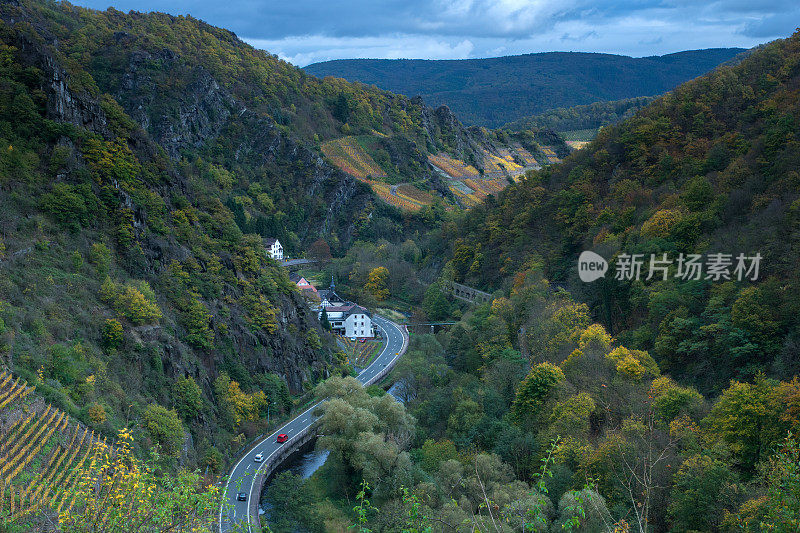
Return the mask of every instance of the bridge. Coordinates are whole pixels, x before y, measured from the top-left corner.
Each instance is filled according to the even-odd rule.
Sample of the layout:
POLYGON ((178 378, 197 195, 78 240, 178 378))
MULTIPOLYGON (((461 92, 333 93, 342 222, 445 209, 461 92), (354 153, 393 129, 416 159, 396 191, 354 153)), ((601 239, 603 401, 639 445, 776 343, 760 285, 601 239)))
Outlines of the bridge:
POLYGON ((435 332, 437 327, 440 328, 457 324, 457 322, 428 322, 426 323, 410 323, 405 326, 410 330, 415 333, 424 333, 428 332, 433 333, 435 332))
MULTIPOLYGON (((220 508, 218 519, 219 533, 226 533, 234 531, 261 532, 259 513, 259 501, 264 484, 286 458, 316 437, 318 417, 314 412, 321 402, 311 406, 268 436, 257 441, 234 465, 224 485, 224 503, 220 508), (289 440, 285 443, 276 443, 276 436, 281 433, 288 434, 289 440), (260 453, 264 459, 262 463, 256 463, 254 457, 260 453), (245 501, 239 501, 238 493, 244 493, 246 497, 245 501)), ((406 328, 376 314, 373 319, 377 327, 381 330, 386 343, 383 349, 373 362, 358 375, 357 379, 365 386, 379 382, 390 372, 398 360, 407 350, 409 343, 409 336, 406 328)))
POLYGON ((286 260, 281 262, 281 266, 286 267, 300 266, 310 264, 317 263, 318 261, 314 259, 298 258, 300 259, 294 259, 286 260))
POLYGON ((471 303, 485 303, 489 302, 493 299, 491 294, 453 281, 445 281, 442 286, 443 290, 455 297, 461 300, 471 303))

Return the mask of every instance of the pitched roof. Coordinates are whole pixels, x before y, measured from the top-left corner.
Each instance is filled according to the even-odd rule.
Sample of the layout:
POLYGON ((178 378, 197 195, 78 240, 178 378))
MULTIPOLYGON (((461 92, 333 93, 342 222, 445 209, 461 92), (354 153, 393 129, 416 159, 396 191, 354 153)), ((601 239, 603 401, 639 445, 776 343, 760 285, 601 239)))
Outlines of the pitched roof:
POLYGON ((317 291, 320 298, 324 300, 326 299, 330 302, 331 301, 339 301, 343 302, 346 301, 342 298, 331 289, 322 289, 317 291))
POLYGON ((327 313, 336 312, 341 312, 346 315, 357 313, 366 314, 370 317, 370 313, 364 308, 356 304, 350 303, 345 304, 347 305, 337 306, 329 306, 325 309, 327 313))
POLYGON ((277 240, 279 239, 275 238, 267 237, 269 238, 264 238, 264 242, 266 246, 271 246, 277 242, 279 241, 277 240))
POLYGON ((289 275, 289 279, 294 283, 296 283, 300 281, 301 277, 297 274, 293 272, 290 272, 289 275))

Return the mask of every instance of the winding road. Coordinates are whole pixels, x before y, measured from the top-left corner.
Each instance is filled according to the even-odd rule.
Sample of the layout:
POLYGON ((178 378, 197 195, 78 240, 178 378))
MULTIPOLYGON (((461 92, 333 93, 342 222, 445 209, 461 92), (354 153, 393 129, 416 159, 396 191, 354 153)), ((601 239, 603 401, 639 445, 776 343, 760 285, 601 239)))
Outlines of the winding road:
MULTIPOLYGON (((291 445, 293 436, 310 427, 318 418, 313 415, 313 411, 322 402, 318 402, 307 409, 259 442, 240 458, 231 471, 225 486, 225 500, 228 504, 226 509, 220 509, 219 522, 220 533, 236 530, 250 532, 254 529, 248 509, 253 498, 260 498, 260 488, 254 480, 259 469, 269 463, 271 457, 280 451, 282 447, 291 445), (288 443, 280 444, 276 442, 277 434, 286 433, 290 439, 288 443), (238 501, 236 495, 241 492, 247 493, 247 501, 238 501), (257 464, 253 458, 260 452, 263 456, 263 462, 257 464)), ((362 384, 367 385, 374 383, 386 368, 391 368, 399 357, 405 352, 408 346, 408 338, 399 325, 383 317, 373 315, 373 321, 380 330, 386 343, 383 349, 368 367, 361 371, 357 378, 362 384)), ((260 531, 260 527, 255 527, 256 531, 260 531)))

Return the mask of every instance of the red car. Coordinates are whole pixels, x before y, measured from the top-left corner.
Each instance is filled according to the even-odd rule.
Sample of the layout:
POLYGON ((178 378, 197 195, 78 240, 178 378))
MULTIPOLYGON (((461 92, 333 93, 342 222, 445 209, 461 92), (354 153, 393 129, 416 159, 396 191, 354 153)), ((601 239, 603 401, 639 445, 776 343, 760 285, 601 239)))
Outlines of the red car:
POLYGON ((276 442, 279 443, 283 443, 287 442, 288 438, 288 435, 286 434, 278 434, 276 442))

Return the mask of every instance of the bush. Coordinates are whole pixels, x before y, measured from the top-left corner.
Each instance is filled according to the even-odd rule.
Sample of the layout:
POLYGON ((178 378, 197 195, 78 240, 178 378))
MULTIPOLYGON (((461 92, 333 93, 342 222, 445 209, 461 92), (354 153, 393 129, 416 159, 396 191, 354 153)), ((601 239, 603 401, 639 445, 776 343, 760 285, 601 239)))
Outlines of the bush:
POLYGON ((130 283, 123 285, 115 283, 108 276, 100 288, 100 296, 102 300, 110 304, 119 315, 127 319, 135 325, 139 325, 158 322, 163 315, 155 300, 155 294, 147 282, 141 281, 136 284, 130 283))
POLYGON ((161 446, 161 449, 164 454, 171 457, 177 457, 180 451, 184 438, 184 429, 175 409, 169 410, 160 405, 153 403, 146 408, 143 414, 143 425, 153 442, 161 446))
POLYGON ((81 226, 89 225, 90 214, 94 215, 97 207, 97 200, 88 184, 74 186, 64 183, 55 183, 51 192, 43 195, 41 199, 41 208, 55 220, 64 226, 72 230, 77 230, 81 226))
POLYGON ((107 275, 111 266, 112 254, 108 247, 102 243, 93 243, 90 250, 89 259, 90 263, 96 267, 97 272, 101 277, 107 275))
POLYGON ((184 419, 190 419, 197 415, 202 406, 202 392, 192 376, 179 378, 175 383, 173 387, 173 392, 175 396, 175 401, 176 409, 184 419))
POLYGON ((108 350, 118 349, 122 345, 123 337, 123 326, 117 319, 106 319, 103 325, 101 336, 102 345, 108 350))

